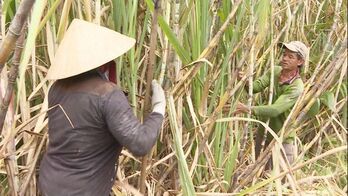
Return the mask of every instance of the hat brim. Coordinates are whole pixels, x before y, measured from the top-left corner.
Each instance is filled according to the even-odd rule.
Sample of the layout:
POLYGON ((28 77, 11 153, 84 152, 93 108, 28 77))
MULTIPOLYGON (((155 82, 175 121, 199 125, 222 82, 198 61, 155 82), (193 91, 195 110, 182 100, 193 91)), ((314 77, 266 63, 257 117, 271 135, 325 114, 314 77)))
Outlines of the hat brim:
POLYGON ((78 19, 74 19, 68 29, 58 48, 47 75, 47 79, 62 79, 74 76, 96 68, 120 56, 133 47, 135 43, 135 39, 126 36, 104 27, 78 19))
POLYGON ((290 43, 278 43, 278 47, 282 48, 283 49, 284 47, 289 50, 296 53, 302 57, 303 59, 307 58, 306 57, 305 58, 306 54, 302 54, 304 53, 300 51, 297 47, 290 43))
POLYGON ((283 48, 285 47, 286 48, 293 52, 299 52, 297 49, 297 48, 290 44, 286 43, 278 43, 278 47, 283 48))

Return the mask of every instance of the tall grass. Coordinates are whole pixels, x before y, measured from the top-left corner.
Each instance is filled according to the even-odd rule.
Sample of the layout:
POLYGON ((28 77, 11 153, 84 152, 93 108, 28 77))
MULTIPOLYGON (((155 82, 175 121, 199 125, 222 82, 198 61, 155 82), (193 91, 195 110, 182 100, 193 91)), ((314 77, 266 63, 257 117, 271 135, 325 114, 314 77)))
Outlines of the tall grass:
MULTIPOLYGON (((215 193, 236 194, 316 194, 346 195, 347 189, 347 1, 337 1, 286 0, 279 1, 225 0, 196 1, 192 0, 162 0, 158 17, 157 41, 154 77, 162 81, 165 88, 168 102, 167 113, 162 130, 146 169, 146 195, 211 195, 215 193), (311 48, 310 56, 302 72, 305 83, 305 92, 298 100, 278 137, 278 142, 274 141, 259 159, 255 160, 253 136, 257 126, 268 126, 251 115, 234 116, 233 112, 237 101, 253 105, 271 103, 272 87, 255 96, 243 90, 244 84, 262 75, 278 63, 281 52, 277 46, 279 41, 301 40, 311 48), (299 149, 294 165, 287 165, 281 157, 279 144, 290 130, 297 130, 296 143, 299 149), (275 169, 267 176, 263 171, 263 166, 269 154, 273 154, 275 169), (239 70, 248 73, 238 82, 236 75, 239 70), (287 176, 289 186, 281 186, 280 178, 287 176), (318 110, 309 115, 314 106, 318 110)), ((52 57, 72 18, 79 18, 101 24, 136 39, 136 46, 126 54, 117 59, 117 77, 120 87, 128 92, 128 97, 136 115, 141 119, 145 107, 144 102, 152 20, 154 9, 153 1, 148 0, 126 1, 118 0, 74 1, 49 0, 36 1, 28 20, 28 28, 20 62, 20 73, 17 80, 15 96, 10 105, 0 140, 0 195, 38 195, 36 171, 47 141, 47 95, 50 84, 45 78, 52 57)), ((141 160, 124 150, 119 160, 118 179, 113 188, 114 195, 138 195, 141 160)), ((19 1, 9 0, 1 4, 1 35, 2 40, 17 10, 19 1)), ((12 64, 11 58, 6 64, 1 76, 1 96, 5 94, 8 67, 12 64)))

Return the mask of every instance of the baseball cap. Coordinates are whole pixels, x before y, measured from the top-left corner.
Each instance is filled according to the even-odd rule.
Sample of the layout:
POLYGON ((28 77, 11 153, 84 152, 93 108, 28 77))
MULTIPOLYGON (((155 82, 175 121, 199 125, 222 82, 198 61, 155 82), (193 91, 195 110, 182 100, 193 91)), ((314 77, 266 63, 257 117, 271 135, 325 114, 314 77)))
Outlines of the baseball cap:
POLYGON ((306 59, 308 57, 309 49, 305 44, 300 41, 290 41, 292 42, 284 43, 279 43, 280 48, 281 47, 285 47, 291 51, 298 53, 303 59, 306 59))

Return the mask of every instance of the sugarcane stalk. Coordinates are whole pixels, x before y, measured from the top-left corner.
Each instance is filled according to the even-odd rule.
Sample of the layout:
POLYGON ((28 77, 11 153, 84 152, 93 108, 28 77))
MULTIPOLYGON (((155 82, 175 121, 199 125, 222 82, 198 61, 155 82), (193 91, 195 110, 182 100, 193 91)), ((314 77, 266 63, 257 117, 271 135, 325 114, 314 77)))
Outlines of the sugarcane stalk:
POLYGON ((220 98, 219 103, 217 107, 213 112, 211 116, 209 116, 209 118, 205 120, 204 124, 207 125, 209 125, 205 128, 204 133, 205 133, 204 137, 201 142, 198 153, 202 153, 206 142, 210 136, 213 130, 213 128, 220 112, 221 112, 223 108, 233 94, 242 86, 244 82, 247 78, 247 75, 245 75, 237 84, 237 85, 233 87, 233 82, 231 79, 229 82, 225 92, 220 98))
MULTIPOLYGON (((204 58, 209 60, 212 55, 214 51, 214 50, 218 44, 224 33, 230 24, 236 13, 239 6, 242 1, 240 0, 236 0, 238 1, 234 3, 234 7, 233 9, 228 16, 226 20, 219 30, 213 38, 209 43, 208 47, 205 48, 205 49, 200 55, 198 59, 202 59, 204 58)), ((180 96, 184 91, 184 87, 185 83, 189 78, 193 78, 198 72, 203 63, 198 63, 198 64, 190 69, 174 87, 172 91, 172 93, 175 97, 175 98, 180 96)))
MULTIPOLYGON (((11 65, 8 77, 7 87, 5 95, 2 99, 0 107, 0 125, 2 131, 4 123, 9 106, 12 99, 14 88, 18 74, 18 69, 24 40, 25 36, 24 30, 26 29, 24 25, 22 32, 20 36, 16 42, 16 47, 14 53, 12 65, 11 65)), ((18 172, 15 154, 15 141, 11 140, 6 147, 8 155, 4 160, 5 165, 8 176, 8 179, 11 195, 15 196, 18 195, 18 172)), ((2 132, 1 130, 0 136, 2 132)))
POLYGON ((62 1, 63 0, 55 0, 54 2, 49 9, 44 17, 41 21, 38 29, 37 32, 40 32, 44 27, 47 23, 47 22, 54 12, 55 12, 62 1))
MULTIPOLYGON (((253 176, 257 173, 258 169, 262 167, 262 165, 266 164, 270 156, 271 152, 269 147, 274 145, 275 144, 271 145, 274 140, 273 140, 266 149, 262 152, 260 152, 260 154, 257 160, 253 165, 249 165, 247 170, 246 170, 240 174, 239 179, 243 179, 248 183, 251 181, 253 176), (251 175, 251 178, 247 178, 250 177, 251 175)), ((299 8, 299 6, 297 6, 294 10, 292 14, 290 14, 286 23, 276 38, 272 42, 272 43, 269 48, 266 49, 266 50, 256 63, 256 64, 260 64, 262 60, 263 61, 267 54, 273 50, 274 45, 276 45, 281 37, 289 28, 291 24, 291 22, 297 12, 299 8)), ((233 182, 233 183, 229 190, 231 191, 238 192, 239 189, 240 191, 240 185, 239 183, 237 187, 232 185, 236 185, 237 182, 233 182)), ((289 6, 288 4, 288 9, 290 9, 289 6)), ((262 143, 264 143, 263 140, 262 143)), ((237 176, 233 177, 236 178, 236 177, 237 176)))
MULTIPOLYGON (((304 93, 308 96, 300 98, 301 99, 300 103, 306 103, 313 98, 312 95, 316 93, 320 85, 322 85, 322 80, 328 76, 324 73, 328 73, 331 66, 326 66, 324 70, 322 70, 325 63, 320 63, 323 61, 324 57, 326 54, 324 52, 322 56, 321 56, 319 61, 317 65, 315 66, 316 68, 313 73, 308 83, 308 84, 304 90, 304 93), (320 72, 321 70, 323 74, 319 75, 317 80, 315 81, 314 81, 317 77, 317 76, 320 72)), ((331 37, 336 28, 337 24, 337 19, 334 19, 334 23, 331 27, 331 30, 329 34, 328 39, 324 47, 324 51, 326 51, 331 42, 331 37)), ((296 107, 295 109, 295 113, 297 113, 301 112, 302 107, 296 107)), ((347 43, 346 41, 345 46, 347 43)), ((336 58, 337 60, 337 55, 336 58)), ((303 114, 303 109, 302 112, 303 114)))
MULTIPOLYGON (((254 41, 251 47, 250 52, 248 75, 248 87, 249 85, 248 92, 248 97, 247 106, 250 108, 252 104, 253 96, 253 73, 255 65, 256 44, 256 43, 254 41)), ((244 155, 245 148, 248 135, 248 130, 250 122, 248 120, 244 125, 243 129, 242 130, 242 139, 239 153, 238 154, 238 160, 242 160, 242 158, 244 155)), ((254 9, 251 9, 251 23, 250 32, 249 32, 251 37, 255 36, 255 24, 256 22, 255 18, 254 9)), ((247 118, 251 118, 251 111, 247 114, 247 118)), ((253 6, 254 2, 252 1, 250 3, 251 8, 255 7, 253 6)))
MULTIPOLYGON (((171 84, 174 84, 180 77, 179 72, 182 66, 182 62, 175 53, 174 49, 168 45, 168 55, 167 57, 168 59, 164 61, 167 62, 167 70, 166 75, 168 78, 168 80, 164 80, 164 89, 165 91, 171 87, 171 84)), ((169 14, 173 17, 171 26, 174 32, 180 43, 182 41, 183 35, 180 30, 180 26, 179 22, 180 18, 180 5, 179 1, 171 1, 171 7, 173 14, 169 14)), ((164 179, 168 175, 172 182, 171 188, 176 189, 179 187, 177 179, 179 178, 178 170, 174 168, 180 167, 176 159, 170 164, 172 164, 158 182, 156 186, 162 186, 164 179)), ((176 119, 177 121, 178 128, 182 133, 182 124, 183 124, 182 120, 183 106, 182 107, 183 98, 179 97, 177 100, 177 104, 176 113, 179 114, 176 119)), ((167 22, 169 23, 170 16, 167 22)), ((159 193, 156 195, 160 195, 159 193)), ((161 82, 161 75, 160 80, 161 82)))
MULTIPOLYGON (((319 85, 314 85, 313 88, 308 96, 310 100, 306 106, 303 102, 304 109, 301 110, 296 118, 292 117, 289 121, 294 122, 296 122, 291 125, 291 127, 297 127, 299 123, 301 123, 306 114, 314 103, 317 97, 318 98, 321 94, 321 93, 325 91, 333 81, 334 77, 336 76, 335 74, 340 70, 343 65, 344 61, 347 57, 347 53, 346 49, 347 45, 347 41, 344 42, 346 43, 343 43, 339 52, 335 59, 326 67, 331 67, 331 70, 325 70, 327 71, 321 75, 328 75, 325 77, 320 77, 318 81, 314 82, 317 84, 321 84, 319 85)), ((289 130, 285 128, 289 133, 292 129, 289 130)), ((286 127, 286 123, 284 127, 286 127)))
POLYGON ((23 0, 20 4, 12 22, 4 39, 0 47, 0 72, 2 71, 3 67, 10 55, 10 54, 14 48, 16 43, 16 41, 20 35, 22 29, 26 20, 35 1, 36 0, 23 0))
POLYGON ((238 184, 232 191, 236 193, 240 191, 240 189, 252 181, 252 179, 256 174, 261 167, 266 164, 269 159, 271 156, 271 150, 273 147, 275 143, 275 140, 272 140, 271 142, 262 153, 254 164, 248 166, 246 170, 242 173, 239 179, 241 179, 238 183, 238 184))
POLYGON ((213 35, 215 35, 219 23, 218 10, 221 6, 221 0, 215 0, 213 1, 212 10, 213 15, 212 24, 210 30, 209 37, 210 35, 209 39, 210 41, 213 37, 213 35))
POLYGON ((269 52, 271 52, 272 48, 277 44, 279 43, 280 38, 284 36, 283 34, 285 34, 289 31, 291 24, 292 21, 294 17, 299 9, 301 4, 300 4, 294 8, 294 9, 291 13, 289 2, 287 1, 288 12, 289 14, 288 18, 286 23, 277 36, 272 42, 272 44, 264 51, 262 55, 258 60, 256 64, 260 64, 265 59, 269 52))
MULTIPOLYGON (((280 130, 281 135, 283 132, 285 137, 292 131, 301 123, 307 112, 315 101, 325 89, 324 87, 328 87, 332 82, 336 72, 343 64, 344 60, 347 56, 347 52, 346 50, 347 44, 347 40, 342 45, 340 50, 336 58, 332 61, 328 67, 331 67, 331 70, 328 70, 330 76, 324 81, 322 81, 324 85, 320 85, 315 91, 316 93, 312 96, 312 100, 308 103, 301 102, 301 104, 296 104, 294 109, 293 109, 285 122, 281 131, 280 130), (296 108, 303 106, 303 105, 307 106, 302 110, 304 111, 298 113, 294 112, 296 108), (289 121, 293 122, 289 129, 287 126, 289 121)), ((271 150, 275 144, 275 140, 272 140, 268 147, 264 151, 253 165, 250 165, 248 169, 243 172, 243 176, 241 177, 242 181, 240 181, 238 186, 232 191, 237 192, 242 188, 252 181, 252 179, 257 172, 260 167, 266 163, 267 157, 269 158, 271 150)), ((299 103, 299 100, 296 102, 299 103)))
MULTIPOLYGON (((8 85, 6 90, 5 95, 2 99, 1 103, 0 104, 0 134, 1 136, 1 131, 3 127, 5 118, 7 113, 8 107, 10 103, 13 93, 14 88, 18 74, 18 71, 21 54, 23 46, 24 38, 25 38, 24 33, 23 31, 21 35, 19 38, 18 38, 15 51, 13 57, 13 62, 10 68, 8 78, 8 85)), ((22 28, 25 29, 25 28, 26 27, 22 28)))
MULTIPOLYGON (((301 112, 297 117, 296 120, 290 121, 293 122, 294 122, 288 130, 286 127, 286 122, 284 125, 282 132, 284 129, 287 130, 284 134, 285 137, 295 128, 297 127, 304 117, 306 112, 307 111, 308 111, 314 102, 316 98, 320 96, 320 95, 324 90, 324 85, 322 85, 321 88, 317 89, 317 90, 313 98, 306 106, 303 110, 305 112, 301 112)), ((246 178, 242 178, 246 180, 241 181, 239 186, 234 190, 238 192, 243 186, 244 186, 248 183, 249 183, 251 179, 256 173, 258 167, 255 167, 246 178)), ((262 155, 263 158, 267 156, 265 153, 271 152, 271 148, 273 148, 274 144, 275 144, 274 139, 269 146, 267 148, 262 155)), ((335 76, 335 72, 330 72, 332 73, 331 78, 328 79, 329 82, 333 82, 332 81, 333 76, 335 76)), ((332 64, 336 64, 338 62, 334 61, 333 60, 332 64)), ((259 159, 255 162, 262 162, 263 164, 263 161, 259 161, 259 159)), ((290 114, 290 116, 296 116, 290 114)))
POLYGON ((83 0, 83 4, 85 9, 84 9, 87 22, 88 21, 92 21, 91 7, 90 2, 89 0, 83 0))
MULTIPOLYGON (((269 95, 268 101, 268 105, 271 105, 273 102, 274 84, 274 47, 271 47, 270 56, 271 60, 270 73, 271 71, 270 78, 269 95)), ((261 143, 260 149, 260 153, 262 153, 263 149, 264 149, 268 133, 268 131, 269 130, 265 129, 263 137, 261 143)), ((272 38, 274 33, 273 30, 273 25, 271 25, 271 36, 272 38)), ((269 125, 269 121, 271 120, 267 120, 266 124, 269 125)), ((272 20, 272 17, 269 18, 272 20)), ((273 11, 269 12, 272 13, 272 12, 273 11)), ((272 5, 271 8, 272 10, 272 5)))
MULTIPOLYGON (((329 150, 322 154, 304 162, 304 163, 297 165, 293 168, 290 168, 284 171, 278 175, 270 178, 270 179, 266 180, 270 182, 283 177, 287 174, 291 172, 295 171, 304 167, 309 164, 321 159, 325 157, 333 154, 337 154, 338 152, 345 151, 347 147, 347 145, 343 146, 337 147, 336 148, 329 150)), ((267 184, 265 183, 261 183, 263 182, 259 183, 257 188, 259 188, 267 184)), ((247 190, 240 192, 239 195, 245 195, 247 191, 247 190)), ((254 186, 253 188, 255 188, 254 186)))
MULTIPOLYGON (((249 85, 248 92, 248 97, 247 106, 250 108, 252 104, 253 94, 253 77, 252 77, 254 69, 255 61, 255 42, 254 41, 250 49, 249 57, 248 70, 247 68, 248 74, 247 72, 248 80, 248 87, 249 85)), ((250 122, 248 121, 242 126, 241 133, 241 141, 239 142, 240 146, 240 149, 238 153, 237 160, 243 160, 243 157, 245 152, 246 142, 248 138, 248 129, 250 126, 250 122)), ((255 22, 253 9, 251 9, 251 20, 250 31, 249 33, 253 40, 255 39, 255 22)), ((232 189, 233 190, 237 183, 239 176, 240 172, 236 172, 232 175, 231 180, 231 184, 229 189, 231 190, 232 189)), ((247 114, 247 118, 251 118, 251 111, 247 114)), ((252 4, 253 4, 251 1, 251 7, 253 7, 252 4)))
MULTIPOLYGON (((316 87, 316 89, 312 89, 312 92, 315 92, 313 96, 307 96, 312 98, 311 99, 308 104, 308 102, 301 101, 301 99, 298 100, 290 114, 285 122, 281 131, 279 132, 285 137, 292 131, 301 123, 307 112, 313 104, 316 98, 318 98, 325 89, 325 87, 328 87, 332 80, 335 75, 336 71, 339 70, 343 63, 341 60, 346 58, 347 54, 346 48, 348 43, 346 42, 342 44, 341 49, 336 57, 325 70, 326 70, 319 78, 320 80, 315 82, 321 84, 316 87), (287 128, 289 122, 293 122, 289 128, 287 128), (307 106, 303 109, 300 109, 304 107, 302 106, 307 106), (300 110, 302 112, 295 112, 300 110), (322 75, 326 75, 327 77, 322 76, 322 75)), ((238 185, 233 191, 238 192, 242 188, 248 184, 256 174, 261 167, 261 166, 265 164, 270 156, 271 150, 275 144, 275 140, 272 140, 270 144, 260 156, 254 164, 249 166, 247 170, 242 174, 241 180, 238 185)))
POLYGON ((68 22, 68 18, 70 9, 72 2, 72 0, 66 0, 64 3, 62 12, 59 27, 58 26, 57 39, 59 43, 63 38, 66 31, 66 29, 68 22))
MULTIPOLYGON (((248 97, 247 106, 251 108, 253 97, 253 75, 254 69, 257 65, 256 58, 262 47, 265 40, 267 34, 268 28, 266 24, 262 22, 262 19, 269 17, 268 9, 270 6, 265 0, 257 2, 259 3, 259 7, 254 13, 254 9, 251 9, 250 19, 250 26, 249 37, 251 37, 252 42, 249 42, 253 44, 251 44, 248 67, 248 76, 249 74, 248 82, 248 97), (267 8, 265 9, 261 8, 267 8)), ((250 128, 250 121, 244 123, 241 133, 240 149, 238 153, 238 160, 243 160, 245 155, 246 150, 246 146, 250 132, 250 138, 253 138, 253 132, 248 131, 250 128)), ((239 176, 239 172, 235 172, 232 177, 231 182, 230 190, 233 190, 237 183, 239 176)), ((272 102, 272 95, 273 91, 270 89, 270 95, 269 104, 273 103, 272 102)), ((250 6, 251 8, 255 7, 255 2, 250 2, 250 6)), ((251 118, 251 110, 249 114, 248 112, 246 117, 251 118)), ((273 88, 273 84, 271 84, 269 88, 273 88)), ((240 166, 244 164, 243 162, 240 162, 240 166)), ((273 50, 273 45, 269 47, 273 50)), ((273 55, 272 57, 271 57, 273 62, 273 55)), ((271 71, 273 66, 271 65, 271 71)), ((272 73, 270 77, 273 77, 272 73)), ((265 134, 267 133, 265 130, 265 134)))
MULTIPOLYGON (((335 13, 332 26, 327 38, 327 41, 323 50, 323 51, 327 51, 327 50, 331 44, 331 41, 332 37, 337 29, 338 22, 340 17, 338 13, 340 12, 340 10, 342 2, 341 0, 338 0, 336 1, 335 10, 334 14, 335 13)), ((319 72, 325 64, 321 62, 324 58, 325 54, 324 52, 323 54, 318 62, 317 66, 316 67, 310 80, 310 83, 314 83, 313 82, 315 78, 315 77, 319 72)))
MULTIPOLYGON (((212 67, 208 67, 208 73, 206 78, 206 82, 204 84, 203 90, 201 103, 199 108, 198 111, 201 116, 206 116, 207 112, 207 101, 210 87, 213 82, 213 74, 209 74, 213 69, 212 67)), ((217 13, 219 8, 221 5, 221 0, 215 0, 213 1, 212 10, 213 15, 212 24, 210 30, 209 36, 209 40, 211 40, 213 39, 213 35, 215 35, 216 31, 217 31, 219 18, 217 13)))
POLYGON ((294 115, 289 121, 293 122, 297 122, 292 126, 297 126, 298 123, 297 120, 301 120, 303 119, 310 108, 314 103, 316 98, 318 98, 324 89, 326 89, 331 82, 332 77, 334 77, 333 74, 337 72, 340 68, 344 62, 338 63, 341 59, 343 57, 347 55, 346 50, 347 45, 347 41, 345 41, 342 45, 340 50, 337 56, 333 60, 326 68, 315 82, 314 80, 313 83, 315 85, 307 85, 312 87, 311 88, 307 93, 305 92, 307 96, 300 100, 300 103, 302 103, 299 107, 295 107, 295 112, 293 113, 297 113, 301 114, 296 118, 294 115))
MULTIPOLYGON (((208 67, 208 73, 205 81, 204 84, 203 90, 201 103, 199 108, 198 111, 201 116, 206 116, 207 112, 207 106, 208 100, 207 102, 210 86, 211 86, 213 82, 213 78, 214 74, 212 73, 213 69, 212 67, 208 67)), ((219 22, 219 18, 217 13, 219 8, 221 5, 221 0, 215 0, 213 1, 212 10, 213 15, 212 24, 210 30, 209 36, 209 40, 212 40, 217 30, 219 22)))
POLYGON ((25 195, 27 189, 29 184, 32 180, 33 175, 35 171, 36 165, 37 161, 38 163, 40 152, 41 152, 44 145, 47 139, 47 131, 46 131, 42 138, 42 139, 37 149, 33 162, 31 164, 31 168, 30 166, 28 174, 20 190, 20 196, 25 195))
MULTIPOLYGON (((158 78, 158 80, 161 85, 164 84, 164 77, 166 72, 166 68, 169 61, 171 59, 170 56, 172 54, 172 50, 170 50, 169 46, 169 42, 168 38, 165 37, 164 42, 164 49, 162 53, 162 58, 163 60, 161 66, 160 72, 158 78)), ((164 7, 165 11, 162 11, 166 14, 164 18, 169 25, 170 15, 171 15, 170 2, 167 2, 165 6, 164 7)), ((166 89, 165 87, 164 89, 166 89)))
MULTIPOLYGON (((202 139, 201 144, 199 147, 198 154, 202 153, 206 142, 212 133, 215 122, 218 117, 219 113, 223 110, 223 108, 230 98, 244 83, 246 80, 248 75, 246 75, 238 82, 236 86, 233 87, 234 82, 237 77, 236 75, 237 71, 232 77, 228 83, 228 85, 224 94, 220 97, 218 106, 217 107, 213 112, 205 121, 203 124, 208 125, 204 131, 204 136, 202 139)), ((228 58, 231 59, 241 45, 240 41, 234 48, 228 58)), ((239 70, 241 66, 244 62, 246 59, 247 55, 245 55, 241 60, 237 66, 237 70, 239 70)))
MULTIPOLYGON (((150 113, 151 107, 151 99, 150 95, 151 91, 151 83, 153 79, 153 71, 155 64, 156 60, 155 49, 156 51, 157 39, 157 29, 158 25, 157 21, 160 8, 160 0, 155 0, 154 3, 155 8, 153 14, 152 22, 151 27, 150 41, 150 45, 149 58, 147 66, 147 70, 146 75, 147 73, 146 82, 146 91, 144 105, 144 109, 143 114, 144 118, 150 113)), ((142 162, 140 178, 139 186, 141 194, 145 194, 146 189, 145 182, 147 174, 147 173, 146 169, 149 163, 152 156, 152 152, 149 153, 142 158, 142 162)))
POLYGON ((19 189, 18 168, 14 150, 15 143, 14 145, 14 140, 13 140, 8 144, 7 148, 9 155, 4 159, 4 163, 7 174, 8 183, 9 189, 9 194, 12 196, 17 196, 18 194, 19 189))

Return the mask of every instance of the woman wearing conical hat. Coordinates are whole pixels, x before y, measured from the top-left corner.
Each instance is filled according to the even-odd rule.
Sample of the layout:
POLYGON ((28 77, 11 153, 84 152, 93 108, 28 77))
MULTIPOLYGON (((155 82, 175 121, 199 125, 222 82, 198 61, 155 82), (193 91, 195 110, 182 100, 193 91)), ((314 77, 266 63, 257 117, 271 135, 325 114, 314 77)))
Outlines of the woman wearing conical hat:
POLYGON ((136 118, 123 92, 113 83, 109 81, 101 71, 100 66, 107 66, 114 59, 126 52, 134 45, 135 40, 111 30, 82 20, 74 19, 68 29, 58 49, 47 76, 48 79, 57 80, 50 89, 48 99, 50 110, 48 111, 49 125, 48 133, 49 137, 48 147, 40 166, 39 181, 40 189, 43 195, 79 195, 90 196, 109 195, 115 179, 115 166, 123 146, 136 156, 142 156, 149 152, 156 141, 163 119, 165 111, 165 98, 163 90, 157 82, 153 80, 152 87, 153 94, 152 99, 153 111, 143 123, 136 118))

